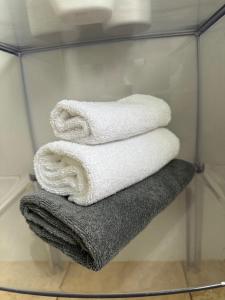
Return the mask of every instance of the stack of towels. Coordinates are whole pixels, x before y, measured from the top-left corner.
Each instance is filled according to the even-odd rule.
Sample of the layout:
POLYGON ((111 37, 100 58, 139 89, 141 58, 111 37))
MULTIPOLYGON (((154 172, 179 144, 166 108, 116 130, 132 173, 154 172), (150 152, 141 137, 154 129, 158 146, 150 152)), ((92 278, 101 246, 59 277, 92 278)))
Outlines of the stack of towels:
MULTIPOLYGON (((144 25, 147 29, 151 24, 151 0, 83 0, 50 0, 51 5, 57 16, 58 16, 71 24, 78 25, 83 25, 101 23, 105 24, 105 29, 108 30, 120 26, 135 25, 144 25)), ((44 1, 48 3, 48 0, 44 1)))
POLYGON ((142 32, 149 28, 151 24, 151 0, 68 0, 25 0, 29 24, 30 30, 32 35, 38 38, 51 35, 52 37, 56 34, 62 33, 65 38, 75 40, 79 38, 83 25, 102 24, 103 30, 107 33, 126 34, 142 32))
POLYGON ((51 113, 50 122, 56 137, 63 139, 43 146, 37 152, 34 159, 34 170, 38 181, 43 190, 24 197, 21 202, 21 210, 30 227, 40 238, 59 249, 79 263, 93 270, 98 271, 106 264, 143 229, 162 210, 169 205, 191 180, 195 172, 194 167, 191 163, 181 160, 175 159, 179 152, 180 145, 179 140, 172 132, 165 128, 171 120, 171 110, 167 103, 160 99, 147 95, 133 95, 118 101, 110 102, 82 102, 71 100, 64 100, 58 103, 51 113))

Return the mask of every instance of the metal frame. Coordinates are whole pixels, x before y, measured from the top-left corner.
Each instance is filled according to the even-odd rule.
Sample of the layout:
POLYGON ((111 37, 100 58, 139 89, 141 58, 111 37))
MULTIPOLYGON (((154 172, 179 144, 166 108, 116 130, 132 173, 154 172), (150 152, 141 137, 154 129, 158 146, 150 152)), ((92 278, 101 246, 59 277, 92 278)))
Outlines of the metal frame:
POLYGON ((19 51, 18 47, 15 47, 8 44, 2 43, 0 43, 0 51, 6 52, 13 55, 19 56, 20 51, 19 51))
POLYGON ((20 54, 19 53, 19 58, 20 70, 22 82, 22 87, 24 95, 25 105, 26 112, 28 125, 29 129, 30 137, 32 145, 32 149, 34 153, 37 149, 37 147, 34 135, 33 125, 31 119, 31 112, 29 98, 27 92, 25 80, 24 67, 22 62, 22 58, 20 54))
POLYGON ((200 66, 200 37, 197 33, 196 38, 196 58, 197 78, 197 101, 196 122, 196 131, 195 150, 195 155, 196 169, 197 173, 202 173, 204 170, 204 164, 201 160, 201 148, 200 150, 201 144, 201 139, 200 141, 201 135, 201 85, 200 66))
POLYGON ((101 44, 117 42, 130 41, 134 41, 148 39, 162 38, 183 36, 196 35, 196 30, 186 30, 182 31, 169 32, 157 33, 151 33, 140 35, 127 36, 121 37, 110 37, 108 38, 91 40, 75 42, 60 44, 53 45, 49 46, 37 47, 23 47, 14 47, 8 44, 0 43, 0 51, 4 51, 17 56, 21 56, 32 53, 37 53, 47 51, 77 47, 88 46, 97 44, 101 44))
POLYGON ((92 299, 115 299, 122 298, 120 299, 127 298, 140 298, 151 297, 171 295, 191 293, 221 288, 225 288, 225 282, 221 282, 221 283, 211 285, 196 287, 176 289, 156 291, 150 292, 123 293, 107 294, 89 294, 69 293, 59 292, 37 291, 17 289, 0 287, 0 291, 10 292, 12 293, 28 295, 41 296, 49 297, 72 298, 85 299, 83 298, 92 299))
POLYGON ((199 271, 201 267, 202 253, 202 228, 203 220, 204 194, 202 181, 202 177, 198 173, 195 177, 195 179, 190 186, 188 186, 185 192, 186 214, 186 245, 187 257, 185 266, 188 270, 199 271))
POLYGON ((118 42, 131 41, 135 41, 147 39, 163 38, 172 37, 184 36, 195 35, 197 31, 193 30, 186 30, 182 31, 169 32, 159 33, 150 33, 141 35, 137 35, 120 37, 111 37, 103 39, 99 39, 84 41, 77 42, 67 43, 60 45, 56 45, 44 47, 27 48, 21 49, 21 55, 24 55, 32 53, 37 53, 41 52, 54 50, 61 49, 76 47, 88 46, 92 45, 118 42))
POLYGON ((199 36, 203 34, 205 32, 212 26, 221 18, 225 15, 225 5, 223 5, 220 9, 215 12, 209 19, 204 22, 205 23, 200 24, 199 28, 197 30, 197 35, 199 36))

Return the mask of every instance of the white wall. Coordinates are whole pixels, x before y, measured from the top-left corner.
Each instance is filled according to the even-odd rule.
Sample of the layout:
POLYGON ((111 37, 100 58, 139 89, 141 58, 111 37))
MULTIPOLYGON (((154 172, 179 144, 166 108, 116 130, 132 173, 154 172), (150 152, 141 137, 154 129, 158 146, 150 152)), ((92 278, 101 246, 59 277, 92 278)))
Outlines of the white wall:
POLYGON ((225 108, 225 38, 224 40, 225 32, 225 16, 220 21, 213 26, 210 30, 202 35, 200 44, 201 48, 200 59, 201 69, 201 82, 202 124, 202 158, 206 163, 218 165, 225 164, 225 140, 224 136, 225 128, 225 118, 224 114, 225 108))
POLYGON ((24 99, 19 62, 19 58, 4 52, 0 52, 0 89, 1 93, 0 100, 0 176, 4 176, 19 175, 27 173, 30 171, 32 164, 32 150, 25 109, 24 99))
MULTIPOLYGON (((221 174, 225 174, 225 114, 225 40, 225 17, 224 17, 200 37, 200 81, 201 103, 201 152, 202 160, 206 165, 215 170, 221 170, 218 174, 223 189, 225 192, 225 177, 221 174)), ((203 233, 203 238, 202 242, 203 248, 203 258, 225 259, 225 241, 223 231, 225 227, 225 195, 219 202, 216 196, 207 188, 205 188, 204 196, 203 233)))
MULTIPOLYGON (((181 157, 190 160, 194 159, 197 97, 196 62, 196 43, 194 37, 180 37, 178 38, 168 38, 97 45, 38 53, 27 55, 23 58, 28 96, 31 104, 34 134, 38 147, 54 139, 49 123, 49 114, 54 105, 63 98, 70 98, 82 100, 106 101, 113 100, 135 93, 151 94, 165 99, 171 105, 173 113, 173 120, 170 127, 181 138, 182 146, 181 157)), ((161 214, 127 247, 117 256, 116 260, 177 260, 185 258, 185 205, 183 195, 176 199, 174 203, 161 214)))
POLYGON ((166 0, 153 0, 152 2, 153 22, 151 28, 151 32, 162 32, 174 30, 181 30, 192 29, 205 21, 222 6, 224 5, 224 0, 166 0))

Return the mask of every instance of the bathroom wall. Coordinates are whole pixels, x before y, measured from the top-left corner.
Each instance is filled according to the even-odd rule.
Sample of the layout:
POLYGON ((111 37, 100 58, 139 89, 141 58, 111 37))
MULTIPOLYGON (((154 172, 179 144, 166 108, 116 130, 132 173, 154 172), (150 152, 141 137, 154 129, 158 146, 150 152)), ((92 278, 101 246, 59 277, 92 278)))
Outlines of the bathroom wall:
MULTIPOLYGON (((49 123, 49 114, 54 105, 63 98, 69 98, 83 100, 103 101, 116 100, 134 93, 151 94, 163 98, 171 105, 173 113, 173 120, 170 127, 181 139, 182 147, 180 157, 193 161, 195 154, 195 146, 197 91, 196 56, 196 42, 194 37, 178 37, 176 38, 169 38, 146 40, 135 42, 127 42, 96 45, 85 47, 64 49, 27 55, 23 57, 27 91, 30 103, 35 139, 37 148, 43 144, 54 139, 49 123)), ((180 195, 174 203, 153 221, 151 225, 117 256, 115 260, 152 260, 163 261, 185 259, 185 208, 184 195, 180 195)))
POLYGON ((214 182, 213 187, 217 189, 217 187, 224 191, 224 195, 220 197, 216 196, 210 189, 205 188, 204 199, 204 220, 203 241, 203 255, 207 258, 214 258, 225 259, 225 240, 220 236, 223 236, 223 229, 225 225, 225 139, 224 135, 225 131, 225 119, 224 115, 225 109, 225 24, 225 16, 205 33, 200 37, 200 79, 201 113, 201 132, 200 136, 201 152, 201 158, 206 166, 206 172, 213 168, 214 173, 208 173, 210 177, 214 182))
POLYGON ((224 0, 171 0, 167 1, 163 0, 153 0, 152 3, 153 19, 153 23, 151 27, 152 32, 158 32, 168 30, 166 31, 174 30, 176 31, 179 27, 179 30, 191 29, 195 25, 203 23, 206 20, 220 8, 224 5, 224 0))
POLYGON ((1 92, 0 105, 0 168, 0 176, 8 176, 25 174, 29 172, 32 166, 32 150, 26 115, 22 85, 19 61, 18 57, 9 54, 4 52, 0 52, 0 88, 1 92))
POLYGON ((202 114, 201 118, 202 124, 202 133, 201 144, 202 160, 209 164, 225 165, 225 157, 224 153, 225 147, 225 140, 224 136, 225 128, 224 116, 225 106, 225 54, 225 16, 220 21, 215 24, 212 28, 201 36, 200 45, 200 54, 201 96, 201 108, 202 114))

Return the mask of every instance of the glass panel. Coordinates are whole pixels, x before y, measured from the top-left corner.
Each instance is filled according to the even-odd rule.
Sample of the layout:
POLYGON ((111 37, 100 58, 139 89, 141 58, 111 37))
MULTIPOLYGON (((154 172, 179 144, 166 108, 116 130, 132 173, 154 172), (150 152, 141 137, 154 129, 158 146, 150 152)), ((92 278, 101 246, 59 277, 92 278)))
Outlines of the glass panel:
POLYGON ((24 48, 35 47, 43 47, 83 41, 97 40, 101 39, 144 34, 174 32, 188 30, 194 30, 224 4, 224 0, 144 0, 140 1, 136 0, 95 0, 91 1, 87 0, 83 1, 71 0, 69 7, 66 1, 56 0, 0 0, 0 42, 24 48))

